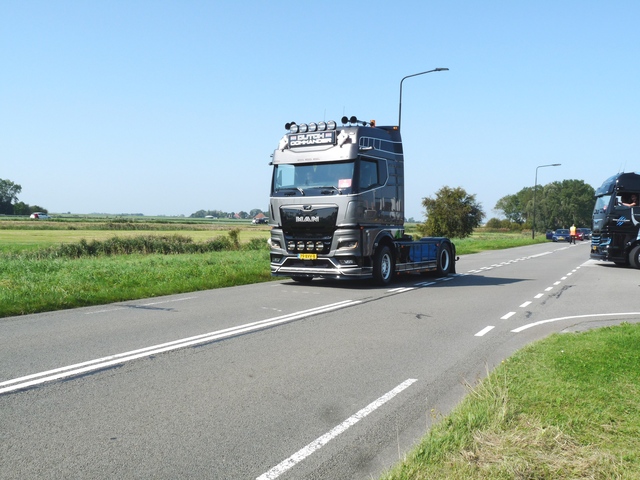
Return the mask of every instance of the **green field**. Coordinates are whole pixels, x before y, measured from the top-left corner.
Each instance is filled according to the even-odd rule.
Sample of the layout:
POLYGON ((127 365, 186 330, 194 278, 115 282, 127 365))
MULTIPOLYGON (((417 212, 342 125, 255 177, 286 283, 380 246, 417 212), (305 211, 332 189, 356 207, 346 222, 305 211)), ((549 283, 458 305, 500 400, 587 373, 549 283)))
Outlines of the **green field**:
POLYGON ((232 229, 239 229, 240 241, 247 241, 252 238, 261 238, 266 241, 269 237, 269 228, 265 225, 253 225, 248 221, 223 221, 179 219, 157 221, 124 219, 107 219, 88 217, 59 218, 50 221, 8 220, 4 219, 0 220, 0 253, 18 252, 49 247, 64 243, 97 240, 102 241, 115 236, 124 237, 134 237, 142 234, 157 235, 169 235, 177 233, 191 237, 195 241, 205 241, 225 235, 232 229))

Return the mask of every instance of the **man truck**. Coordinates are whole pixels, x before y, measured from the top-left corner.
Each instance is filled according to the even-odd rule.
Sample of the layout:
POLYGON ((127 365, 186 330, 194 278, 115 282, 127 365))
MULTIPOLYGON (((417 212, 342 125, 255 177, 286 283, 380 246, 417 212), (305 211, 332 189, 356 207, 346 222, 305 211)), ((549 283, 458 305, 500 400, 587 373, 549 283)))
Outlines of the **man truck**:
POLYGON ((596 190, 592 229, 590 257, 593 259, 611 261, 620 266, 631 266, 635 268, 640 268, 640 207, 638 203, 640 192, 640 174, 634 173, 621 173, 609 178, 596 190))
POLYGON ((273 168, 270 197, 270 262, 272 275, 289 277, 298 282, 310 282, 314 277, 336 279, 372 279, 380 285, 388 285, 396 274, 407 272, 420 273, 434 271, 443 276, 455 272, 456 246, 446 237, 432 237, 415 240, 404 232, 404 162, 401 136, 397 126, 376 126, 375 121, 365 122, 353 117, 343 117, 340 126, 334 121, 300 124, 293 122, 285 124, 286 133, 273 153, 271 164, 273 168))

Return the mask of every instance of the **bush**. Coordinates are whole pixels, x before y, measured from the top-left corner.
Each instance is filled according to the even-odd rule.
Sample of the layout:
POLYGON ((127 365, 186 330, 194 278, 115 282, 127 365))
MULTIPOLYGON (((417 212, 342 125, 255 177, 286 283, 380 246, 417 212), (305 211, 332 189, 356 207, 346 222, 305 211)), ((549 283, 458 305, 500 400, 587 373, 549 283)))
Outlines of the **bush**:
POLYGON ((239 241, 239 229, 230 230, 227 237, 218 237, 208 241, 199 243, 194 242, 192 238, 180 235, 143 235, 135 237, 120 237, 116 236, 103 241, 93 240, 89 242, 84 239, 77 243, 65 244, 36 251, 21 254, 25 257, 39 259, 66 258, 76 259, 84 257, 141 254, 161 254, 166 255, 203 253, 236 250, 266 250, 268 246, 264 240, 255 238, 250 240, 247 244, 241 245, 239 241))
POLYGON ((513 222, 507 219, 499 219, 494 217, 486 222, 485 227, 487 229, 506 232, 509 231, 517 231, 522 229, 523 225, 516 222, 513 222))

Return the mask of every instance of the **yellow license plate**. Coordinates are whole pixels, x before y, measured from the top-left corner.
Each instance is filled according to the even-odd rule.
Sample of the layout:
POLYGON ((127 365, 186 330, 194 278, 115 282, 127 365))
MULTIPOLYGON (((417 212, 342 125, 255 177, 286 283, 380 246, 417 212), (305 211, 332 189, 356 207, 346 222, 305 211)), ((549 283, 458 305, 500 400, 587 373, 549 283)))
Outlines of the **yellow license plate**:
POLYGON ((307 260, 316 260, 317 258, 317 254, 298 254, 298 258, 300 259, 307 260))

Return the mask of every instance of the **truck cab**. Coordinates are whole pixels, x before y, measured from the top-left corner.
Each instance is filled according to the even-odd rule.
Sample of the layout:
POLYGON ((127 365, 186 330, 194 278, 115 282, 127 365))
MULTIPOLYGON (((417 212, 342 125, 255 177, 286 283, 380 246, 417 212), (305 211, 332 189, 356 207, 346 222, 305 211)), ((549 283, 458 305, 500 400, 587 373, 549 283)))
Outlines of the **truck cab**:
POLYGON ((591 259, 611 261, 620 266, 631 266, 635 268, 640 268, 640 206, 637 201, 640 196, 640 175, 635 173, 622 173, 609 178, 596 190, 591 237, 591 259))
POLYGON ((374 121, 364 122, 354 117, 343 117, 341 127, 334 121, 303 124, 289 123, 285 125, 287 131, 272 156, 273 169, 270 198, 271 250, 271 273, 275 276, 288 276, 299 282, 306 282, 315 277, 342 279, 347 278, 374 278, 381 284, 389 283, 396 271, 418 271, 437 268, 436 255, 443 250, 435 244, 447 244, 444 254, 447 272, 454 271, 455 248, 448 239, 422 239, 422 246, 416 245, 404 233, 404 163, 402 143, 399 130, 394 126, 376 126, 374 121))

